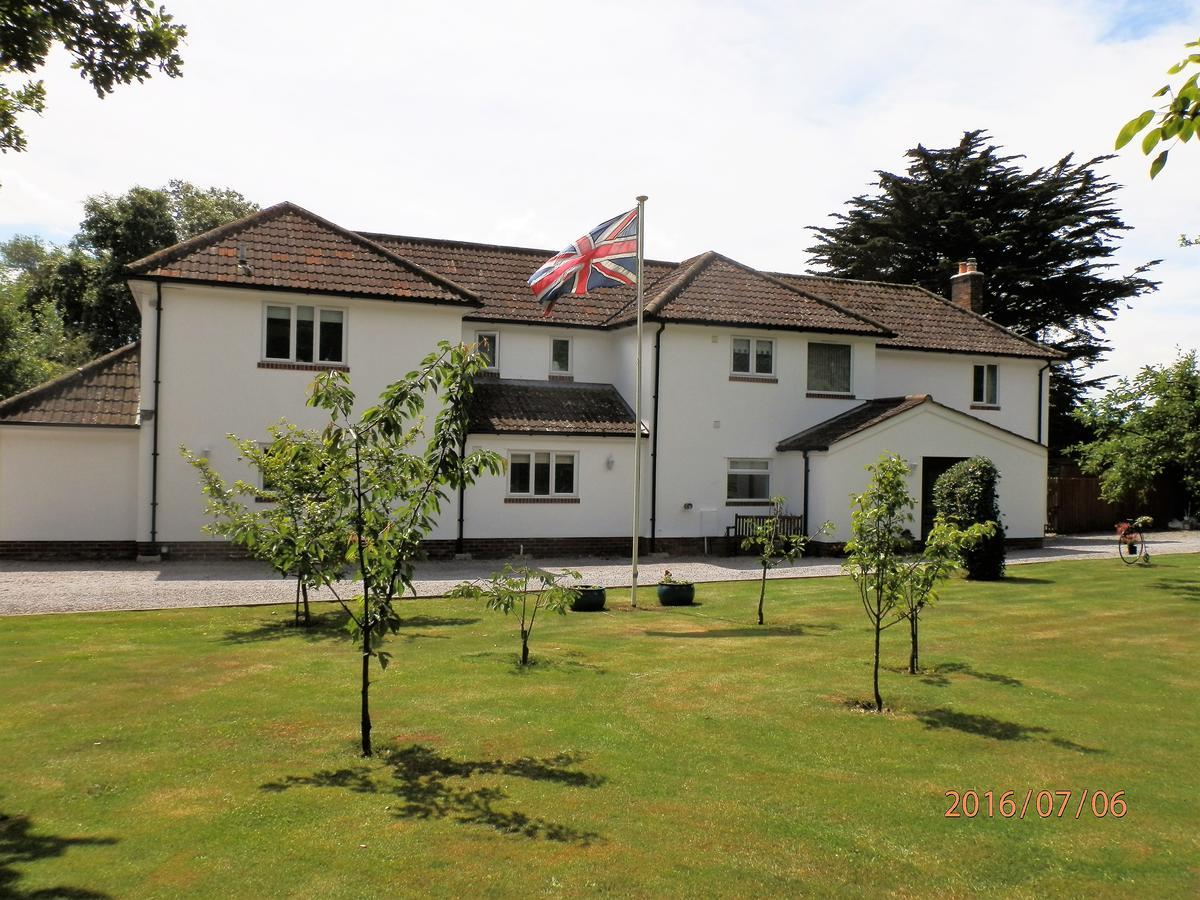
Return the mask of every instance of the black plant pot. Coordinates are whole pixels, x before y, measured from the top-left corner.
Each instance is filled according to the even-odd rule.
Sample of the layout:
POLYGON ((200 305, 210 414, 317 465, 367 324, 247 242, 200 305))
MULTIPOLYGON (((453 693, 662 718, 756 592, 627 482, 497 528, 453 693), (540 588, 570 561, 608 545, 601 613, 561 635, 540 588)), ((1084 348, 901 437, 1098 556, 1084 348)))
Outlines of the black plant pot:
POLYGON ((661 606, 674 606, 691 605, 694 601, 695 585, 690 583, 667 583, 657 585, 657 594, 661 606))
POLYGON ((606 590, 603 586, 585 585, 577 587, 578 595, 571 607, 572 611, 587 612, 601 611, 605 608, 606 598, 606 590))

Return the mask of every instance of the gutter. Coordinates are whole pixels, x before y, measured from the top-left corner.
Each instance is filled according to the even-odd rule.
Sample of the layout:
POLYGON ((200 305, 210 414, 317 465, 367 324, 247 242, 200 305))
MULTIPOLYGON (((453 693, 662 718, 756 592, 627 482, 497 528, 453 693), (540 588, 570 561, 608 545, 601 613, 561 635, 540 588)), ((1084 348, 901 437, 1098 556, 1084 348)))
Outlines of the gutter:
POLYGON ((649 553, 656 553, 657 478, 657 454, 659 429, 661 353, 661 337, 666 326, 666 322, 660 322, 655 337, 655 359, 653 381, 651 453, 651 484, 649 553))
POLYGON ((161 354, 162 290, 162 280, 156 280, 154 363, 153 390, 153 407, 151 468, 150 533, 150 542, 153 546, 152 555, 158 555, 157 538, 158 474, 159 446, 159 421, 161 354))
POLYGON ((1043 373, 1052 366, 1052 362, 1048 360, 1038 371, 1037 398, 1037 421, 1036 425, 1037 441, 1039 444, 1048 445, 1048 441, 1043 443, 1043 388, 1043 373))

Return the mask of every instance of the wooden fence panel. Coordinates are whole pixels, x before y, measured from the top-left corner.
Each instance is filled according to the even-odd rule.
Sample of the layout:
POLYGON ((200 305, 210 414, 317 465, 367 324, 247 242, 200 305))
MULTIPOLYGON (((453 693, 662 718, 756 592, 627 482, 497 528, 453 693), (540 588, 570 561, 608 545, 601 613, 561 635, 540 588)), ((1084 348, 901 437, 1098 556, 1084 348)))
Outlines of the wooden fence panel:
POLYGON ((1146 515, 1153 516, 1156 528, 1164 528, 1169 520, 1179 517, 1183 511, 1179 492, 1166 483, 1156 483, 1145 503, 1131 500, 1113 504, 1100 498, 1099 478, 1073 475, 1048 478, 1048 516, 1050 529, 1056 533, 1063 534, 1110 530, 1120 519, 1146 515))

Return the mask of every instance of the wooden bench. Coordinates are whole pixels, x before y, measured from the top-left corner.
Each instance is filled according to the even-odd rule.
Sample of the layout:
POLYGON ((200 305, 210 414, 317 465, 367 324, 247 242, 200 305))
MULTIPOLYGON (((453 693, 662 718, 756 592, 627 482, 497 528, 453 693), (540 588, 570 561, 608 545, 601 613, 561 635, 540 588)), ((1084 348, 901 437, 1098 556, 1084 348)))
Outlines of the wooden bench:
MULTIPOLYGON (((771 515, 751 515, 735 514, 734 524, 726 527, 726 539, 734 554, 740 552, 742 540, 754 535, 758 526, 771 519, 771 515)), ((802 515, 783 515, 778 517, 780 533, 784 536, 804 536, 804 520, 802 515)))

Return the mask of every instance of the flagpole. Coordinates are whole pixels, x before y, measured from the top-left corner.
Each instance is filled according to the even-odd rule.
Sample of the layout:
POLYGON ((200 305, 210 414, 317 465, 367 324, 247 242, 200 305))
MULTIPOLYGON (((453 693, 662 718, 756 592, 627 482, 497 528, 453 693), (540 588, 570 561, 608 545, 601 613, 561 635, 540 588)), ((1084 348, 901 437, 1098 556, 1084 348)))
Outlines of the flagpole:
POLYGON ((647 196, 640 194, 637 198, 638 211, 636 272, 637 276, 636 323, 635 427, 634 442, 634 484, 631 579, 631 606, 637 608, 639 542, 640 538, 641 492, 642 370, 643 332, 643 300, 644 224, 644 206, 647 196))

